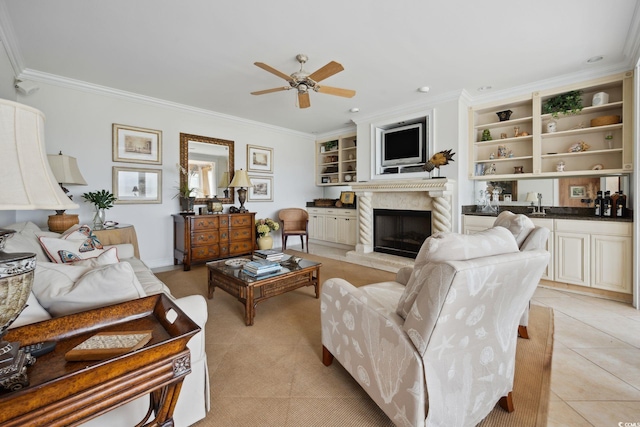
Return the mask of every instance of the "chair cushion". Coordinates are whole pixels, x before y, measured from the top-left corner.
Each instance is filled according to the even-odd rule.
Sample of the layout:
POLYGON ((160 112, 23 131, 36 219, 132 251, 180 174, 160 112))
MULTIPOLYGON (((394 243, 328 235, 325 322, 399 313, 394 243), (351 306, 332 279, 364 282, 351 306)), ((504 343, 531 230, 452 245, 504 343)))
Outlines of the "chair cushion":
POLYGON ((535 227, 535 226, 531 219, 525 215, 521 214, 515 214, 509 211, 503 211, 498 216, 493 225, 494 227, 498 226, 506 228, 513 234, 519 247, 524 243, 529 234, 535 227))
POLYGON ((48 232, 42 231, 35 223, 29 222, 21 222, 2 227, 4 228, 17 231, 6 242, 5 247, 5 251, 11 253, 35 253, 37 261, 50 261, 44 249, 40 244, 38 240, 38 236, 55 238, 59 238, 60 234, 52 232, 48 232))
POLYGON ((434 264, 446 261, 457 261, 515 252, 519 251, 515 238, 510 231, 503 227, 495 227, 470 235, 448 232, 438 232, 429 237, 423 244, 416 258, 413 272, 398 303, 396 313, 405 319, 427 279, 433 272, 434 264))

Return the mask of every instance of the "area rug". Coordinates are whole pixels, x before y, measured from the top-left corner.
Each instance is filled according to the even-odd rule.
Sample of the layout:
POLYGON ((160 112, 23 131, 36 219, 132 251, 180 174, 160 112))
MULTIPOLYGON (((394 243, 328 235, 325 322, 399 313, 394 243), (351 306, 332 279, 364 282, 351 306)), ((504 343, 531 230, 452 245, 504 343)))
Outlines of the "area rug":
MULTIPOLYGON (((209 318, 206 325, 206 348, 211 385, 211 410, 205 419, 195 424, 196 427, 245 426, 394 426, 390 420, 336 361, 329 368, 322 365, 319 300, 315 299, 312 287, 307 287, 258 303, 254 326, 245 327, 243 305, 220 289, 216 289, 213 299, 207 301, 209 318)), ((514 395, 515 411, 509 414, 497 406, 479 426, 485 427, 541 427, 546 425, 550 388, 551 357, 553 346, 553 314, 550 309, 533 305, 530 313, 529 340, 518 339, 514 395)), ((394 279, 395 274, 332 259, 291 251, 286 252, 322 262, 321 281, 334 277, 344 278, 357 286, 394 279)), ((207 296, 207 266, 195 266, 188 272, 173 270, 156 274, 176 297, 197 294, 207 296)))

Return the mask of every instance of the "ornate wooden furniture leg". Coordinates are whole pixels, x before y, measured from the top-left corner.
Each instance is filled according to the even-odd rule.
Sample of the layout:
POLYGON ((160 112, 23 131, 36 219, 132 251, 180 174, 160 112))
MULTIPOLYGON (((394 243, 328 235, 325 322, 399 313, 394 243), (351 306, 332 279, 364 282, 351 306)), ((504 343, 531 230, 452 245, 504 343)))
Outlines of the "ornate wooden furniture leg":
POLYGON ((513 403, 512 392, 509 392, 507 396, 505 396, 501 397, 498 403, 505 411, 510 412, 508 413, 513 412, 515 408, 513 403))
POLYGON ((520 325, 519 325, 518 329, 518 333, 519 337, 526 339, 529 339, 527 328, 526 326, 520 325))
POLYGON ((334 357, 324 345, 322 348, 323 353, 322 358, 323 363, 325 366, 329 366, 332 364, 334 357))

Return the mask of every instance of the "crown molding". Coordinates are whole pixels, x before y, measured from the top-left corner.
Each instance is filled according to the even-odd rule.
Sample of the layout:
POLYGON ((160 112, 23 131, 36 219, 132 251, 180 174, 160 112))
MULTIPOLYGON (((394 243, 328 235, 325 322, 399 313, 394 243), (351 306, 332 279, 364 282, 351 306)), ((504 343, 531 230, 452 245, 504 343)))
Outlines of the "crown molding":
POLYGON ((4 44, 6 53, 14 71, 14 76, 19 76, 24 68, 24 61, 20 53, 20 50, 17 43, 13 27, 9 18, 9 14, 5 2, 0 2, 0 41, 4 44))
POLYGON ((623 50, 623 53, 630 63, 632 68, 637 64, 640 59, 640 3, 637 2, 634 10, 623 50))
POLYGON ((261 122, 246 119, 209 110, 147 96, 73 79, 29 69, 25 69, 18 77, 52 85, 81 91, 125 100, 142 104, 157 106, 192 113, 198 114, 260 128, 315 140, 315 136, 310 133, 302 132, 261 122))

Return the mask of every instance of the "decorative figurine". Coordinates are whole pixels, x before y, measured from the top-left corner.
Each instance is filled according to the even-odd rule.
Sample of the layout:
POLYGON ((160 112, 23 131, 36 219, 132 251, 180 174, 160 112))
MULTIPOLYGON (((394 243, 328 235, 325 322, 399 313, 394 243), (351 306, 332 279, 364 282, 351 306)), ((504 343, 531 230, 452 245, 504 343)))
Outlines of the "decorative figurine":
POLYGON ((565 162, 561 160, 561 161, 558 162, 556 168, 557 172, 564 172, 565 164, 565 162))
MULTIPOLYGON (((439 172, 440 166, 447 165, 449 161, 453 162, 453 156, 456 154, 451 152, 453 150, 444 150, 439 152, 435 154, 427 161, 423 167, 423 170, 430 172, 437 168, 439 172)), ((436 178, 445 178, 439 176, 436 178)))
POLYGON ((492 175, 496 174, 496 167, 495 163, 493 163, 488 167, 490 168, 486 169, 484 174, 487 175, 492 175))
POLYGON ((500 138, 503 139, 507 139, 508 135, 507 137, 507 133, 501 133, 500 138))
POLYGON ((514 129, 514 137, 518 137, 519 135, 519 129, 521 129, 517 126, 515 126, 514 129))
POLYGON ((506 146, 502 145, 499 145, 498 148, 498 158, 502 158, 507 157, 507 151, 506 146))
POLYGON ((495 158, 495 154, 493 151, 491 154, 490 152, 489 159, 492 160, 495 158))
POLYGON ((557 130, 557 122, 556 122, 553 120, 552 120, 547 123, 547 133, 555 133, 557 130))
POLYGON ((482 133, 481 141, 491 141, 492 139, 492 137, 489 129, 485 129, 482 133))

